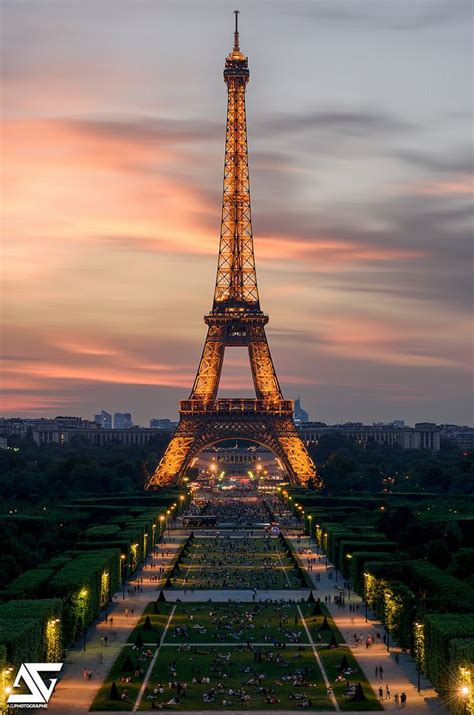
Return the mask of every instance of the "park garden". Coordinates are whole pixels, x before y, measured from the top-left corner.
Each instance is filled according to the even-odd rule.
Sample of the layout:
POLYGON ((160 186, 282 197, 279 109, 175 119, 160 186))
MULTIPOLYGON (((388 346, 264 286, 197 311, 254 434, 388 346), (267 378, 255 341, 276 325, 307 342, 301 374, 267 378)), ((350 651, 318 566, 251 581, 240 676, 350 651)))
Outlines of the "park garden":
POLYGON ((281 501, 300 521, 305 530, 315 541, 319 551, 334 565, 334 579, 359 594, 368 607, 384 625, 389 647, 391 641, 411 653, 418 670, 429 678, 438 692, 445 698, 453 712, 463 713, 465 703, 461 694, 471 692, 474 656, 474 517, 470 503, 461 499, 441 500, 435 495, 417 494, 403 495, 385 494, 380 497, 368 495, 326 497, 299 490, 281 489, 281 501))
POLYGON ((183 589, 231 589, 235 588, 273 590, 286 589, 297 589, 312 586, 297 563, 294 555, 283 537, 276 538, 264 537, 238 537, 229 532, 228 536, 196 538, 192 536, 185 545, 165 586, 183 589))
POLYGON ((80 515, 87 514, 76 542, 62 553, 45 560, 35 568, 28 569, 8 583, 2 585, 0 623, 0 671, 2 675, 1 692, 3 699, 13 674, 23 662, 57 662, 62 660, 65 649, 78 642, 86 643, 88 628, 101 613, 106 613, 113 596, 144 562, 147 554, 151 553, 166 527, 186 502, 187 493, 169 490, 147 500, 142 497, 79 499, 70 505, 80 515))
POLYGON ((168 604, 162 592, 159 599, 149 605, 115 663, 92 705, 94 711, 167 709, 172 710, 225 710, 229 709, 286 710, 306 709, 334 710, 334 696, 327 691, 329 683, 341 710, 382 710, 378 700, 348 647, 340 645, 343 640, 333 620, 323 605, 313 599, 299 603, 285 601, 239 604, 234 602, 218 603, 186 603, 168 604), (329 681, 323 675, 323 668, 329 681))

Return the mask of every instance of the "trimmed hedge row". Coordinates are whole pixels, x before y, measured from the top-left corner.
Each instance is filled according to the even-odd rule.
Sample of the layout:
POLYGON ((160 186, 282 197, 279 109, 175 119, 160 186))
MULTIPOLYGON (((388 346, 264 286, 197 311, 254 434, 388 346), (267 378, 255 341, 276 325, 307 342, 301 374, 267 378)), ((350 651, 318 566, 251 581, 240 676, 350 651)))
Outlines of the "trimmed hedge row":
POLYGON ((339 543, 338 554, 338 563, 340 571, 347 577, 349 577, 350 569, 350 560, 346 556, 356 551, 362 551, 378 553, 382 552, 395 553, 398 549, 398 544, 392 541, 382 540, 378 537, 374 539, 341 539, 339 543))
POLYGON ((93 540, 110 539, 116 537, 121 528, 117 525, 107 524, 105 525, 99 525, 90 527, 86 530, 85 535, 85 540, 93 540))
POLYGON ((406 561, 407 579, 408 585, 424 600, 426 609, 434 611, 445 611, 449 613, 474 613, 474 590, 468 585, 427 561, 406 561))
POLYGON ((42 644, 42 635, 41 620, 34 618, 2 618, 0 621, 0 643, 6 648, 6 660, 8 664, 18 668, 23 662, 41 662, 42 644))
POLYGON ((5 590, 17 593, 21 593, 26 596, 33 597, 39 597, 44 596, 46 587, 54 574, 54 569, 48 569, 38 568, 36 569, 30 569, 21 574, 11 582, 5 590))
POLYGON ((65 602, 63 629, 65 642, 70 643, 78 638, 82 630, 92 622, 104 603, 103 575, 109 573, 108 597, 116 590, 120 579, 120 553, 119 549, 99 551, 83 552, 67 564, 54 576, 49 585, 49 591, 51 595, 62 597, 65 602))
POLYGON ((472 639, 474 639, 474 614, 447 614, 435 613, 426 615, 423 620, 424 624, 424 662, 426 675, 432 682, 437 691, 443 696, 452 695, 451 690, 453 679, 460 675, 453 667, 451 656, 453 652, 458 652, 466 646, 460 644, 451 646, 452 640, 467 639, 471 642, 471 656, 472 654, 472 639))
POLYGON ((13 600, 3 605, 0 618, 0 623, 5 619, 21 619, 34 620, 40 622, 42 632, 40 662, 59 662, 61 658, 63 649, 62 626, 63 604, 62 599, 49 599, 13 600))
POLYGON ((352 552, 352 557, 350 561, 350 568, 349 577, 353 585, 354 590, 362 595, 364 591, 364 571, 366 571, 369 563, 376 561, 377 562, 393 558, 391 554, 381 551, 382 552, 363 550, 352 552))

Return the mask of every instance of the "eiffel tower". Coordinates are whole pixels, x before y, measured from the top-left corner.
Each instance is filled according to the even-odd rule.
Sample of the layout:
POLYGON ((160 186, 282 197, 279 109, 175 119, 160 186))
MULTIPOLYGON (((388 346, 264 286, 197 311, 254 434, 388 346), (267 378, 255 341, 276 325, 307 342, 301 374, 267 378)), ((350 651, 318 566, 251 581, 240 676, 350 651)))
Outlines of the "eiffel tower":
POLYGON ((283 398, 266 337, 265 326, 270 318, 261 311, 256 277, 251 216, 247 140, 245 94, 249 79, 248 58, 239 50, 238 11, 235 11, 234 47, 225 60, 224 77, 228 92, 224 178, 220 242, 216 282, 212 310, 204 319, 208 329, 201 359, 190 397, 180 403, 180 421, 161 461, 146 485, 147 489, 175 483, 181 480, 193 459, 205 448, 228 439, 242 439, 254 441, 270 449, 286 469, 292 483, 305 485, 310 477, 318 483, 315 467, 293 423, 293 402, 283 398), (226 347, 247 346, 256 399, 216 399, 226 347))

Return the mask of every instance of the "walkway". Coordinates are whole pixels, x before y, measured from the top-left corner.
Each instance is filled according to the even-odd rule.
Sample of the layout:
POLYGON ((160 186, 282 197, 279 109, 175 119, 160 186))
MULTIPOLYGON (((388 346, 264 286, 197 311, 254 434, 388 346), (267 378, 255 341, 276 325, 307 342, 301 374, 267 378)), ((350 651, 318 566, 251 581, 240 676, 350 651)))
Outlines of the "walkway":
MULTIPOLYGON (((143 592, 127 596, 123 601, 121 591, 115 595, 116 600, 110 608, 113 624, 102 621, 90 627, 87 637, 86 651, 82 651, 82 642, 68 652, 64 668, 64 674, 57 686, 49 704, 49 710, 60 715, 72 713, 87 713, 94 697, 147 604, 157 598, 160 586, 147 579, 157 575, 157 568, 150 569, 149 565, 152 561, 157 567, 172 560, 187 535, 184 531, 177 531, 167 540, 165 557, 158 556, 148 557, 147 565, 137 574, 137 578, 143 578, 143 592), (83 673, 88 668, 93 670, 92 680, 84 680, 83 673), (100 638, 107 635, 109 643, 107 647, 101 646, 100 638), (134 611, 133 616, 125 617, 125 610, 134 611), (98 661, 102 653, 102 664, 98 661)), ((411 659, 397 648, 392 648, 390 655, 383 644, 383 626, 369 611, 370 621, 365 624, 365 610, 360 597, 351 593, 351 603, 359 604, 359 612, 351 613, 348 608, 340 609, 332 602, 328 607, 333 617, 375 691, 383 682, 375 678, 375 667, 382 665, 384 670, 383 688, 389 683, 392 699, 383 702, 385 710, 395 710, 393 693, 405 691, 407 695, 407 713, 434 713, 438 715, 448 715, 448 710, 426 679, 421 680, 422 690, 420 695, 416 689, 417 677, 416 668, 411 659), (367 635, 372 635, 377 643, 367 650, 364 645, 367 635), (362 644, 356 648, 353 644, 353 633, 358 634, 362 644), (399 664, 395 662, 394 652, 398 652, 399 664), (381 637, 377 639, 377 631, 381 637)), ((189 590, 173 589, 166 592, 168 601, 201 601, 210 599, 217 602, 231 600, 247 602, 269 599, 298 601, 308 596, 308 590, 257 591, 255 598, 252 590, 189 590)), ((317 560, 309 574, 322 601, 329 595, 333 598, 337 591, 336 586, 343 584, 328 578, 332 568, 326 569, 324 556, 321 562, 317 560), (320 573, 320 582, 315 581, 320 573)), ((294 712, 272 711, 273 715, 295 715, 294 712)), ((261 711, 246 711, 248 715, 261 715, 261 711)), ((289 538, 297 549, 296 537, 289 538)), ((186 715, 178 711, 173 711, 174 715, 186 715)), ((304 569, 306 561, 303 557, 301 564, 304 569)), ((226 715, 234 715, 232 711, 226 711, 226 715)), ((307 538, 301 546, 307 547, 307 538)), ((196 711, 193 715, 205 715, 196 711)))
POLYGON ((48 712, 63 715, 74 713, 87 713, 95 696, 147 604, 158 597, 160 585, 149 581, 150 576, 158 576, 158 567, 165 562, 165 566, 175 558, 176 554, 188 534, 177 530, 160 545, 159 556, 147 557, 146 565, 137 572, 135 579, 126 584, 124 601, 121 590, 115 594, 114 601, 109 607, 109 621, 105 624, 105 614, 101 614, 102 620, 89 627, 86 640, 86 648, 84 652, 82 640, 67 652, 62 678, 56 687, 48 707, 48 712), (139 578, 143 578, 143 592, 128 596, 127 591, 134 586, 139 578), (92 676, 90 680, 84 678, 84 669, 92 669, 92 676), (109 643, 106 647, 101 645, 101 640, 106 635, 109 643), (161 556, 162 548, 166 550, 165 558, 161 556), (151 562, 155 564, 157 568, 150 569, 151 562))
MULTIPOLYGON (((312 579, 317 590, 313 595, 320 598, 323 603, 326 596, 331 596, 331 603, 327 605, 332 616, 342 635, 357 659, 366 677, 376 693, 381 685, 385 688, 388 683, 391 693, 391 699, 383 701, 384 709, 395 710, 393 697, 395 693, 405 692, 407 696, 407 703, 405 711, 415 713, 435 713, 439 715, 448 715, 449 711, 443 701, 434 690, 430 682, 423 677, 421 679, 421 692, 417 693, 417 669, 409 655, 403 654, 398 646, 391 646, 389 654, 383 642, 384 627, 369 610, 369 621, 365 623, 365 605, 360 597, 351 591, 350 603, 346 595, 346 607, 341 609, 332 600, 338 592, 336 586, 342 587, 344 579, 339 575, 339 582, 335 582, 335 573, 330 563, 327 569, 324 555, 320 560, 316 553, 316 547, 312 546, 312 551, 316 559, 313 570, 307 572, 312 579), (375 677, 375 667, 383 666, 383 681, 375 677), (366 638, 370 635, 374 638, 374 644, 368 650, 365 645, 366 638), (359 606, 359 612, 349 612, 349 603, 359 606), (354 646, 354 632, 358 635, 361 645, 354 646), (399 663, 394 659, 397 653, 399 663), (319 573, 320 582, 316 582, 319 573), (333 579, 328 577, 333 572, 333 579)), ((289 538, 294 548, 308 548, 308 539, 304 537, 298 545, 296 537, 289 538)), ((302 555, 300 564, 305 571, 307 557, 302 555)))

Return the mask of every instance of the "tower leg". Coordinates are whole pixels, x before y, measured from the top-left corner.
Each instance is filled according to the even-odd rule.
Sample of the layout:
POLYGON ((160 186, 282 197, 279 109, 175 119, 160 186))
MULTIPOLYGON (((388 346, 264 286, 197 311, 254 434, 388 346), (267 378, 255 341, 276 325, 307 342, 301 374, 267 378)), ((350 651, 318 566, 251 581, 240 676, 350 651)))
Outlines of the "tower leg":
POLYGON ((209 326, 200 363, 191 394, 190 399, 198 399, 207 401, 216 399, 224 357, 225 347, 225 328, 222 324, 209 326))
POLYGON ((277 376, 275 371, 263 325, 250 328, 249 335, 249 342, 248 346, 250 363, 257 399, 273 401, 278 401, 283 399, 277 376))

